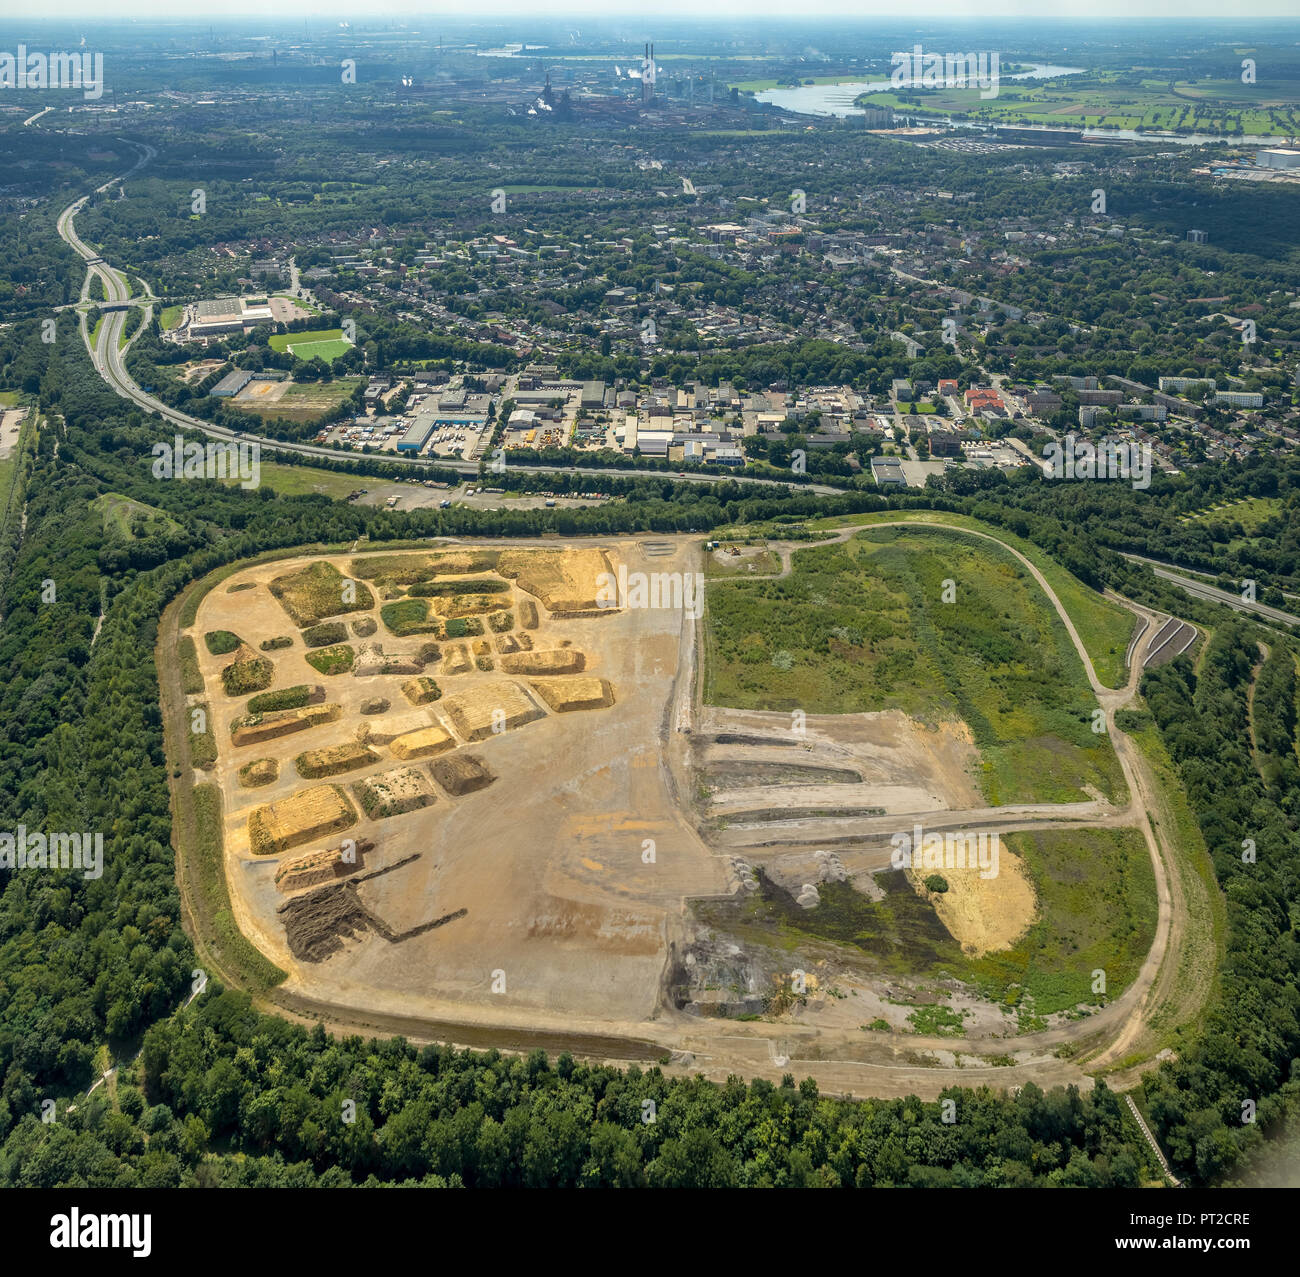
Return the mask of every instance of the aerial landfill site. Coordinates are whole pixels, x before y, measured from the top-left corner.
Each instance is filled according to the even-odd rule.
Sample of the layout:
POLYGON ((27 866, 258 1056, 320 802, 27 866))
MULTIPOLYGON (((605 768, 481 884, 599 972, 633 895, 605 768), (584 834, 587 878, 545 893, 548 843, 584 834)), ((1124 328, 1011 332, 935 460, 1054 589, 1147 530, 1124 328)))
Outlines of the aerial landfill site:
POLYGON ((954 1069, 980 1067, 983 1052, 1027 1077, 1075 1071, 1020 1031, 1014 1010, 959 982, 933 979, 931 962, 951 953, 973 962, 1013 946, 1041 916, 1023 859, 993 831, 1129 823, 1128 811, 1093 789, 1070 802, 990 806, 980 787, 981 758, 968 726, 951 712, 920 719, 898 709, 827 715, 706 705, 702 667, 712 644, 704 592, 731 589, 725 575, 779 580, 790 572, 794 546, 726 546, 680 537, 560 543, 428 542, 428 548, 280 558, 240 567, 206 592, 181 643, 192 643, 200 682, 187 687, 201 781, 220 787, 224 871, 237 927, 286 977, 281 990, 349 1023, 378 1028, 431 1024, 553 1042, 612 1058, 655 1058, 712 1075, 739 1066, 777 1071, 794 1050, 847 1092, 861 1085, 940 1086, 954 1069), (959 1050, 913 1036, 938 1002, 967 1032, 959 1050), (862 912, 880 906, 894 921, 879 925, 862 912))

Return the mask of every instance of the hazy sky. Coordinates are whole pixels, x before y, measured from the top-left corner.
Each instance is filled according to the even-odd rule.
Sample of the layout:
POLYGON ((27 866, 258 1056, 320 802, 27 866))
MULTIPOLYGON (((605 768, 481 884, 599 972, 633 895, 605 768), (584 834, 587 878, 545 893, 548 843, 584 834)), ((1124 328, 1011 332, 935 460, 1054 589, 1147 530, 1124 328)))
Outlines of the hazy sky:
POLYGON ((478 0, 470 6, 416 0, 278 0, 273 4, 251 0, 226 0, 214 5, 211 0, 42 0, 24 15, 34 25, 41 19, 82 18, 103 21, 136 16, 208 23, 248 15, 265 21, 276 18, 337 17, 359 22, 380 17, 398 16, 419 20, 421 26, 442 20, 466 22, 523 14, 534 19, 573 15, 625 21, 661 14, 712 21, 725 16, 790 21, 819 15, 899 26, 912 19, 961 18, 976 21, 1021 17, 1035 21, 1166 18, 1174 22, 1195 18, 1245 22, 1252 18, 1297 18, 1297 0, 1050 0, 968 0, 909 0, 904 4, 882 4, 875 0, 719 0, 701 6, 698 0, 637 0, 612 7, 608 0, 478 0))

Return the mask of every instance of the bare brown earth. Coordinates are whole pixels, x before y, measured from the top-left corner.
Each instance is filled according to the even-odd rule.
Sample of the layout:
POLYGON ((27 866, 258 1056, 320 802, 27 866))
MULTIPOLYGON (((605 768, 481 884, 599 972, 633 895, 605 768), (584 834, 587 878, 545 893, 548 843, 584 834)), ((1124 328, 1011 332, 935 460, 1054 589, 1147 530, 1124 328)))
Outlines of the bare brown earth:
MULTIPOLYGON (((1184 910, 1145 812, 1159 790, 1134 746, 1113 727, 1114 710, 1132 699, 1144 652, 1139 641, 1128 687, 1101 689, 1069 619, 1062 614, 1105 712, 1135 802, 1122 810, 1098 802, 985 809, 972 778, 977 756, 961 723, 927 728, 899 714, 810 717, 794 740, 789 717, 704 708, 697 703, 698 621, 671 609, 595 610, 596 575, 605 571, 701 571, 698 539, 648 538, 566 546, 549 542, 534 564, 520 542, 452 551, 438 571, 493 572, 498 549, 519 625, 535 618, 537 651, 580 651, 586 676, 610 685, 613 704, 590 713, 557 713, 541 688, 455 659, 457 643, 443 642, 440 663, 424 667, 443 695, 417 708, 401 693, 410 674, 339 675, 328 684, 340 717, 252 747, 232 745, 227 725, 244 707, 221 692, 219 659, 198 648, 206 695, 213 703, 220 754, 211 775, 222 788, 226 866, 234 914, 245 935, 289 976, 270 998, 279 1009, 340 1028, 524 1049, 535 1043, 616 1060, 671 1055, 669 1069, 709 1075, 811 1073, 828 1089, 851 1093, 932 1095, 951 1084, 1087 1083, 1084 1069, 1126 1064, 1153 1044, 1145 1024, 1151 1001, 1176 983, 1165 958, 1183 940, 1184 910), (854 885, 870 894, 889 853, 888 836, 916 816, 929 829, 1137 823, 1147 836, 1162 901, 1156 943, 1136 982, 1114 1003, 1086 1019, 1019 1036, 997 1014, 975 1007, 964 1039, 861 1031, 866 1006, 890 1007, 880 988, 854 988, 852 1009, 825 995, 768 1023, 708 1018, 676 1010, 667 990, 677 957, 691 937, 683 902, 744 889, 736 863, 761 864, 779 878, 803 881, 833 853, 854 885), (408 767, 426 778, 432 805, 371 820, 360 807, 352 838, 371 842, 363 874, 318 888, 320 906, 289 911, 300 930, 291 944, 277 878, 284 857, 251 855, 246 831, 251 808, 286 798, 303 783, 283 765, 278 780, 252 794, 239 788, 236 771, 251 758, 330 748, 352 740, 362 721, 376 729, 368 743, 383 755, 360 778, 408 767), (425 727, 449 733, 455 750, 402 764, 384 744, 425 727), (379 697, 395 708, 359 717, 379 697)), ((250 644, 294 627, 266 585, 312 563, 309 556, 243 568, 229 582, 253 589, 209 592, 189 633, 229 628, 250 644)), ((272 689, 317 681, 297 640, 275 653, 272 689)), ((342 576, 361 571, 383 593, 378 573, 343 554, 329 559, 342 576)), ((979 908, 953 901, 953 927, 980 925, 979 908)), ((815 955, 827 986, 838 982, 831 957, 815 955)), ((395 654, 415 653, 420 639, 390 640, 395 654)), ((172 722, 185 701, 167 693, 172 722)), ((188 796, 176 793, 178 820, 186 816, 188 796)), ((1020 907, 998 909, 999 927, 1020 907)), ((793 547, 780 546, 784 571, 793 547)))
POLYGON ((978 868, 943 868, 941 874, 947 885, 943 893, 928 891, 925 885, 926 872, 911 868, 906 871, 909 882, 918 893, 932 904, 940 920, 969 956, 976 957, 1008 949, 1019 939, 1038 916, 1037 900, 1023 863, 1007 846, 1001 846, 996 877, 982 878, 978 868))
POLYGON ((429 769, 435 780, 450 796, 458 797, 485 787, 497 779, 478 756, 460 752, 453 756, 436 760, 429 769))
MULTIPOLYGON (((397 935, 462 907, 466 918, 393 945, 371 926, 339 930, 329 958, 309 962, 292 955, 273 879, 247 852, 246 799, 225 782, 241 752, 223 738, 216 773, 225 801, 227 862, 235 911, 245 933, 291 976, 284 989, 376 1011, 432 1010, 439 1000, 484 998, 505 1010, 570 1006, 599 1017, 613 1001, 639 1018, 653 1013, 664 959, 662 900, 680 901, 687 889, 718 890, 722 876, 701 848, 693 880, 676 867, 645 868, 632 833, 607 835, 628 846, 629 874, 650 886, 648 905, 614 884, 596 884, 576 856, 554 855, 576 810, 633 813, 648 805, 626 790, 658 775, 649 749, 650 768, 628 768, 629 741, 652 742, 672 675, 682 618, 647 612, 572 618, 552 616, 545 599, 564 612, 594 606, 598 574, 610 568, 604 552, 585 545, 572 563, 550 547, 535 570, 515 546, 510 564, 539 595, 528 597, 511 576, 507 599, 523 621, 522 602, 537 602, 537 647, 558 657, 536 663, 538 671, 587 669, 591 675, 540 679, 537 693, 521 680, 446 661, 424 668, 443 694, 415 708, 403 693, 409 674, 341 675, 329 682, 339 720, 292 734, 292 754, 337 748, 365 722, 372 730, 365 743, 384 757, 347 775, 348 783, 393 770, 412 745, 406 766, 424 773, 443 796, 422 809, 369 819, 354 795, 359 820, 352 835, 375 842, 366 866, 402 864, 361 888, 366 907, 397 935), (659 695, 633 694, 626 700, 630 723, 607 723, 643 670, 659 695), (423 746, 446 740, 454 748, 428 763, 423 746), (394 708, 362 717, 361 705, 380 696, 394 708), (486 994, 496 969, 505 970, 505 993, 486 994), (475 744, 473 759, 460 760, 468 742, 475 744), (623 775, 611 788, 611 768, 623 775), (602 953, 620 960, 602 965, 602 953)), ((308 559, 259 566, 231 578, 230 585, 252 580, 257 587, 234 595, 213 590, 200 607, 195 629, 229 628, 245 639, 285 630, 287 612, 265 587, 270 580, 292 578, 308 559)), ((301 643, 272 653, 277 667, 272 689, 312 680, 301 643)), ((436 566, 483 572, 481 556, 465 556, 436 566)), ((385 655, 413 651, 416 640, 385 639, 385 655)), ((284 778, 257 793, 263 803, 276 799, 284 778)), ((346 556, 332 561, 342 574, 353 570, 346 556)), ((294 603, 303 618, 322 609, 294 603)), ((352 918, 351 905, 339 900, 337 911, 352 918)), ((467 641, 440 644, 446 655, 467 641)), ((257 744, 263 756, 274 742, 257 744)))

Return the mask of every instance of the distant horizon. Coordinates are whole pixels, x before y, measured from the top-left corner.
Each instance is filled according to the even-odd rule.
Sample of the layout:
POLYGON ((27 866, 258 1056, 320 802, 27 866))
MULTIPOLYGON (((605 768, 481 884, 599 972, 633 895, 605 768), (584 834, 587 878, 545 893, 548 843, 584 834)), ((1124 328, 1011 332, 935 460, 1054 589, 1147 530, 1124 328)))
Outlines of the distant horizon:
POLYGON ((72 21, 106 24, 144 20, 179 26, 196 25, 226 26, 252 20, 263 26, 309 21, 362 23, 417 20, 421 26, 465 26, 524 20, 534 22, 595 21, 602 26, 660 20, 700 25, 735 19, 749 26, 762 24, 789 25, 805 22, 847 22, 867 28, 935 21, 977 24, 1016 22, 1037 26, 1060 25, 1099 26, 1109 23, 1162 22, 1182 24, 1192 21, 1233 25, 1269 21, 1300 23, 1294 0, 1257 0, 1249 10, 1225 11, 1221 0, 1060 0, 1049 15, 1041 12, 1041 0, 994 0, 990 3, 953 4, 953 0, 914 0, 904 14, 864 13, 858 0, 813 0, 793 14, 789 5, 753 0, 717 0, 704 15, 690 0, 670 0, 612 14, 605 0, 569 0, 553 5, 524 4, 521 0, 481 0, 472 15, 461 11, 437 12, 421 0, 384 0, 374 4, 303 0, 281 0, 273 17, 250 0, 234 0, 214 17, 209 4, 190 0, 130 0, 107 11, 89 0, 46 0, 39 15, 3 20, 6 26, 72 21))

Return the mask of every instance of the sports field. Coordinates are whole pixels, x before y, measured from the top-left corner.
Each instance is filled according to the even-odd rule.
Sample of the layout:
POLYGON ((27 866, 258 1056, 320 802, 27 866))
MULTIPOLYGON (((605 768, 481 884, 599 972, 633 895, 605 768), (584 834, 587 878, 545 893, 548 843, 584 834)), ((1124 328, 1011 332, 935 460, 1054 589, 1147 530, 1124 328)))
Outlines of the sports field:
POLYGON ((279 353, 289 352, 296 358, 307 361, 317 357, 329 362, 345 353, 353 344, 344 337, 341 328, 274 335, 269 340, 272 349, 279 353))

